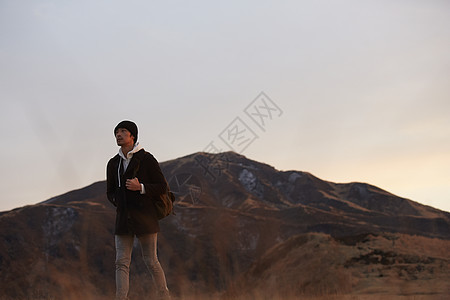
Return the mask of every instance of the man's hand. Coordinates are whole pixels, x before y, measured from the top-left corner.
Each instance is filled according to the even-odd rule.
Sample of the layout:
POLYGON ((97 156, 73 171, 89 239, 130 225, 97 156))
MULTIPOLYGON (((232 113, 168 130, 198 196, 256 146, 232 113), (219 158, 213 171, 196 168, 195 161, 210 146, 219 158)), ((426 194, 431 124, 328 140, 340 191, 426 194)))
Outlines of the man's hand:
POLYGON ((131 179, 127 179, 126 182, 126 187, 128 190, 135 191, 141 191, 141 185, 138 179, 138 178, 134 177, 136 178, 131 179))

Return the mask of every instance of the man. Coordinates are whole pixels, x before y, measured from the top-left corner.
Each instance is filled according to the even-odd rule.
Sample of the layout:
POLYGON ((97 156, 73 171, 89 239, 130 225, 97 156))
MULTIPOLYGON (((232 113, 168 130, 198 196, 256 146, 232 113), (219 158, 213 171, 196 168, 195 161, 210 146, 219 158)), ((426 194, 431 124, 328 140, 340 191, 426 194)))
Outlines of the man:
POLYGON ((115 127, 114 132, 117 143, 120 148, 118 154, 108 161, 107 168, 107 198, 116 208, 115 238, 116 258, 115 262, 116 270, 116 300, 127 299, 129 288, 129 270, 134 240, 135 235, 140 244, 144 261, 148 269, 152 273, 160 299, 170 299, 164 272, 157 257, 157 234, 159 230, 159 226, 155 208, 153 204, 154 199, 167 191, 167 183, 155 158, 141 147, 137 141, 138 137, 138 130, 136 124, 130 121, 122 121, 115 127))

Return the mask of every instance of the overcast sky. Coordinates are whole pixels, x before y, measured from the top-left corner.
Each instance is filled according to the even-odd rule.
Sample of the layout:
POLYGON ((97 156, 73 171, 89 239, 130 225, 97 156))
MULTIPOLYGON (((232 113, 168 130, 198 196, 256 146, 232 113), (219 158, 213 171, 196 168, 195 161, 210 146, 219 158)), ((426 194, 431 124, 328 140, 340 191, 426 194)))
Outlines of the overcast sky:
POLYGON ((211 144, 225 151, 233 149, 252 159, 270 164, 280 170, 307 171, 322 179, 337 182, 367 182, 406 198, 450 212, 450 0, 303 1, 30 1, 0 0, 0 117, 2 146, 0 150, 1 180, 0 211, 38 202, 104 179, 106 162, 118 151, 112 130, 120 120, 129 119, 138 123, 140 143, 161 162, 204 150, 211 144))

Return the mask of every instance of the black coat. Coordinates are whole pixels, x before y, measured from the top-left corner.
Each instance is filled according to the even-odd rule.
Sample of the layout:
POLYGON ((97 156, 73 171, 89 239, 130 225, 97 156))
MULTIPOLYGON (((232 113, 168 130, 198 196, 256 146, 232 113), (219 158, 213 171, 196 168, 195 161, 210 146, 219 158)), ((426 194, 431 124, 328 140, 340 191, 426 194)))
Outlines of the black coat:
POLYGON ((110 159, 107 165, 107 199, 116 206, 116 214, 115 235, 134 234, 139 235, 159 232, 159 226, 154 203, 155 198, 167 191, 167 183, 157 161, 152 154, 141 149, 140 151, 134 153, 127 168, 122 177, 121 186, 119 188, 118 177, 118 167, 121 160, 119 154, 110 159), (144 184, 146 194, 142 194, 138 191, 131 191, 126 189, 125 184, 126 180, 137 177, 140 183, 144 184))

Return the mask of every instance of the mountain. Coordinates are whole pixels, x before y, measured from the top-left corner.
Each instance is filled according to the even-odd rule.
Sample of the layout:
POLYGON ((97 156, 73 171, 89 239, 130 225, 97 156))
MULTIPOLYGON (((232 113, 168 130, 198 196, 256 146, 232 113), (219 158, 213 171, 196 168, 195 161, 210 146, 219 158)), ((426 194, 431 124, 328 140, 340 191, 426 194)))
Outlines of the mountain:
MULTIPOLYGON (((175 299, 282 299, 319 296, 389 295, 393 297, 415 296, 444 298, 450 294, 449 248, 450 244, 450 214, 392 194, 377 187, 364 183, 338 184, 322 180, 307 172, 295 171, 279 171, 266 164, 254 161, 233 152, 215 154, 198 153, 161 163, 162 170, 177 198, 175 209, 176 214, 161 221, 161 231, 159 235, 159 256, 175 299)), ((105 197, 106 183, 102 181, 31 206, 27 206, 0 214, 0 299, 112 299, 114 292, 114 210, 105 197)), ((154 290, 138 251, 135 247, 131 269, 131 299, 138 299, 154 290)))

